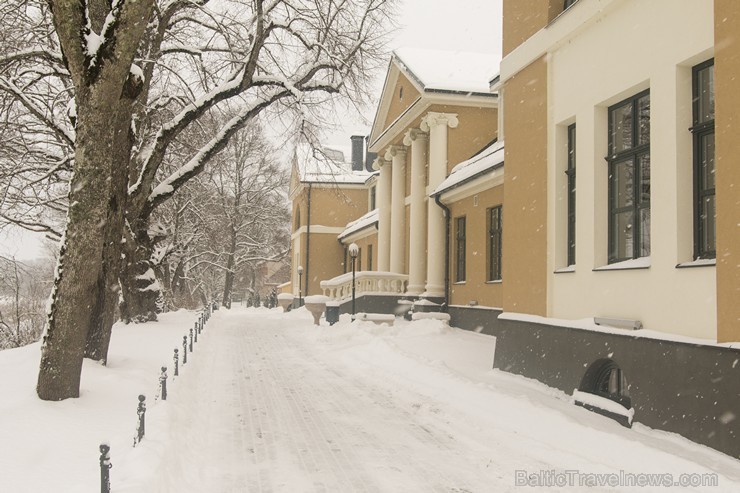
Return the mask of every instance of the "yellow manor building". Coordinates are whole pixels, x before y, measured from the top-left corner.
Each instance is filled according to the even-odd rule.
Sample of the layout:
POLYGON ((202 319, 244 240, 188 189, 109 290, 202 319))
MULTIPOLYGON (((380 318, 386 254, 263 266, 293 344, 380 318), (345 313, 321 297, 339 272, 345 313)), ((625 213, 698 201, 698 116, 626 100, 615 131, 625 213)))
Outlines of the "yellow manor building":
POLYGON ((351 283, 347 246, 353 242, 361 248, 356 265, 357 312, 405 314, 409 310, 447 312, 451 325, 497 337, 493 367, 534 378, 574 396, 574 402, 630 426, 633 421, 679 434, 740 458, 740 289, 740 57, 740 2, 725 0, 503 0, 503 60, 490 55, 402 48, 393 53, 370 135, 353 137, 352 160, 336 154, 319 162, 340 163, 322 171, 313 154, 296 152, 293 176, 293 294, 324 294, 340 302, 342 311, 351 310, 351 283))

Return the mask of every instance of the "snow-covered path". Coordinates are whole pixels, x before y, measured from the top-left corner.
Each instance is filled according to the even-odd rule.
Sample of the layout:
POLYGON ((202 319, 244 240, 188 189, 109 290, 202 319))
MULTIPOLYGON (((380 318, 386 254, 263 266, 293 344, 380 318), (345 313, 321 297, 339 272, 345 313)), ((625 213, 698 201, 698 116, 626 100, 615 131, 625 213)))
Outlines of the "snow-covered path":
MULTIPOLYGON (((413 414, 371 376, 348 374, 317 357, 311 347, 299 337, 291 337, 289 324, 294 321, 245 316, 243 312, 240 316, 227 315, 219 319, 218 333, 206 342, 209 359, 197 361, 197 377, 186 385, 192 390, 183 392, 188 405, 176 407, 187 411, 173 417, 172 429, 187 430, 176 442, 186 444, 191 453, 172 454, 161 470, 161 491, 224 492, 312 491, 341 492, 359 491, 376 492, 400 491, 447 492, 490 491, 490 483, 499 476, 492 470, 487 473, 476 467, 475 451, 442 428, 413 414)), ((412 399, 419 403, 433 408, 433 403, 419 395, 412 399)))
MULTIPOLYGON (((515 485, 516 471, 578 470, 582 473, 668 473, 677 481, 680 473, 718 474, 718 488, 675 488, 679 491, 737 491, 740 486, 740 462, 685 440, 640 427, 630 430, 572 405, 558 392, 520 378, 489 370, 493 339, 470 333, 409 324, 398 329, 343 324, 333 327, 311 328, 306 312, 281 315, 276 312, 234 310, 216 312, 193 360, 169 400, 168 450, 154 477, 152 492, 497 492, 529 490, 515 485), (443 353, 465 352, 468 358, 445 360, 443 353)), ((651 491, 658 488, 579 486, 574 486, 533 489, 539 491, 651 491)))

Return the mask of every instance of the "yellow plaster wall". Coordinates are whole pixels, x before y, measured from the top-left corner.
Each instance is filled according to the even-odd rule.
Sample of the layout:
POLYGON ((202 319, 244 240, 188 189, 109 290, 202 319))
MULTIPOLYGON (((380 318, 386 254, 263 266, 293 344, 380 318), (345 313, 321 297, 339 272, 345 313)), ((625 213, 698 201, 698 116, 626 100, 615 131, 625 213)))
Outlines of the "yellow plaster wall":
MULTIPOLYGON (((503 185, 476 194, 478 198, 478 206, 474 205, 474 195, 448 205, 452 218, 466 216, 466 282, 459 284, 450 282, 450 305, 468 305, 473 299, 481 306, 501 308, 503 299, 503 282, 488 283, 486 278, 488 270, 488 254, 487 250, 488 240, 487 210, 491 208, 502 204, 504 199, 504 189, 503 185)), ((450 268, 449 279, 454 280, 455 258, 455 252, 454 231, 451 231, 449 264, 450 268)), ((505 266, 506 251, 502 249, 502 261, 505 266)), ((506 226, 504 222, 504 236, 506 233, 506 226)))
MULTIPOLYGON (((503 5, 503 42, 502 46, 503 50, 503 56, 507 55, 531 36, 542 28, 546 26, 553 16, 553 11, 551 9, 552 0, 504 0, 503 5)), ((563 2, 560 0, 561 10, 563 2)))
POLYGON ((355 241, 360 249, 360 251, 362 270, 366 271, 369 270, 368 261, 368 246, 372 244, 372 270, 377 272, 377 233, 373 233, 373 234, 355 241))
MULTIPOLYGON (((366 188, 349 189, 330 186, 324 189, 313 185, 311 193, 311 225, 320 225, 336 227, 344 227, 348 223, 357 219, 366 213, 368 208, 368 193, 366 188)), ((307 207, 301 205, 301 214, 307 214, 307 207)), ((302 225, 306 226, 306 221, 302 220, 302 225)))
POLYGON ((434 105, 430 107, 430 111, 446 113, 454 113, 458 115, 459 124, 457 128, 449 128, 448 133, 448 166, 447 173, 449 174, 454 166, 463 161, 469 159, 497 136, 498 114, 496 109, 489 108, 466 107, 442 105, 434 105))
MULTIPOLYGON (((344 272, 343 266, 344 252, 342 245, 338 242, 336 234, 325 234, 311 233, 310 244, 310 262, 308 266, 308 272, 303 274, 308 278, 308 291, 305 295, 323 294, 319 282, 336 277, 344 272)), ((306 235, 302 235, 302 251, 305 252, 305 239, 306 235)), ((304 268, 306 268, 305 255, 302 260, 304 268)))
POLYGON ((399 73, 398 80, 390 95, 391 100, 387 116, 383 128, 385 129, 399 117, 420 95, 409 79, 403 74, 399 73), (403 89, 403 97, 399 96, 401 89, 403 89))
POLYGON ((740 137, 740 92, 737 87, 740 76, 740 4, 737 0, 715 0, 715 100, 716 108, 715 121, 716 155, 717 259, 716 275, 717 283, 717 308, 718 342, 740 342, 740 137))
POLYGON ((547 64, 542 57, 524 69, 506 83, 504 90, 505 104, 504 123, 506 131, 505 160, 505 179, 503 219, 503 251, 506 255, 502 275, 506 282, 503 299, 503 308, 507 311, 546 316, 547 296, 547 86, 547 64))

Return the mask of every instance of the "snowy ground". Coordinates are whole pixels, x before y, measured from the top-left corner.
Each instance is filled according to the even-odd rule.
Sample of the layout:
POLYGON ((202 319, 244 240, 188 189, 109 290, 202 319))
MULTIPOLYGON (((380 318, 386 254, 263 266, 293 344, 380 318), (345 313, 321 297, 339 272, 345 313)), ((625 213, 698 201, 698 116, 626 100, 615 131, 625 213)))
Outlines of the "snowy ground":
POLYGON ((58 403, 42 402, 35 398, 34 387, 39 356, 38 345, 0 353, 0 492, 98 492, 98 443, 110 441, 113 492, 345 492, 668 491, 740 491, 740 461, 679 437, 637 425, 631 430, 573 405, 567 395, 532 381, 492 370, 493 338, 448 328, 436 321, 401 322, 392 328, 365 323, 350 324, 345 316, 335 327, 312 327, 310 315, 303 309, 284 315, 277 309, 216 311, 179 378, 172 380, 172 352, 197 315, 183 311, 163 316, 159 323, 115 328, 109 367, 85 363, 82 398, 58 403), (135 425, 136 396, 141 393, 148 395, 147 437, 136 449, 131 446, 135 425), (682 474, 716 475, 717 487, 663 487, 664 480, 679 481, 682 474), (661 484, 653 487, 578 486, 579 482, 639 480, 638 474, 669 474, 639 478, 661 484), (163 363, 170 367, 169 400, 155 401, 158 369, 163 363), (561 487, 516 487, 516 480, 530 474, 529 485, 562 479, 575 482, 561 487), (554 475, 552 471, 575 471, 554 475))

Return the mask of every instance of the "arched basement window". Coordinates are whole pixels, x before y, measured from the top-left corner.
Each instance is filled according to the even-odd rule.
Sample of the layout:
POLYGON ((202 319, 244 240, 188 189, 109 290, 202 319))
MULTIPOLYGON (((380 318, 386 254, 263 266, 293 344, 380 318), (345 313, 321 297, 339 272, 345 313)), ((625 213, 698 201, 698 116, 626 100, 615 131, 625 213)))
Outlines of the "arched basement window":
POLYGON ((631 427, 634 415, 628 385, 623 371, 614 360, 603 358, 594 362, 587 370, 578 389, 574 393, 574 403, 591 411, 608 417, 615 420, 624 426, 631 427))
POLYGON ((579 390, 604 397, 620 404, 628 409, 631 407, 628 384, 623 371, 614 360, 608 359, 599 359, 592 364, 586 372, 582 380, 579 390))

